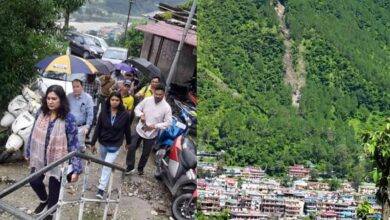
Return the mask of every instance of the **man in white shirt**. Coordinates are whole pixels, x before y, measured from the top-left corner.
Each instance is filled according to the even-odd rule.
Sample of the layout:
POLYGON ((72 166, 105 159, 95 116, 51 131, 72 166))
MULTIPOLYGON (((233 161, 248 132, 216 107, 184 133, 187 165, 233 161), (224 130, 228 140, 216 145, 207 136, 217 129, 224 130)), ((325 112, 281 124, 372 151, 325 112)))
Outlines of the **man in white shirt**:
POLYGON ((132 173, 135 169, 135 160, 136 150, 140 144, 141 141, 143 141, 143 151, 137 167, 138 172, 139 176, 144 174, 143 170, 147 162, 150 153, 157 138, 158 131, 167 129, 172 123, 172 111, 170 106, 164 98, 165 94, 165 88, 163 85, 159 84, 155 89, 152 97, 145 98, 143 101, 138 104, 134 111, 136 116, 140 118, 139 122, 136 127, 136 132, 132 138, 130 148, 128 149, 126 161, 127 167, 126 174, 132 173))

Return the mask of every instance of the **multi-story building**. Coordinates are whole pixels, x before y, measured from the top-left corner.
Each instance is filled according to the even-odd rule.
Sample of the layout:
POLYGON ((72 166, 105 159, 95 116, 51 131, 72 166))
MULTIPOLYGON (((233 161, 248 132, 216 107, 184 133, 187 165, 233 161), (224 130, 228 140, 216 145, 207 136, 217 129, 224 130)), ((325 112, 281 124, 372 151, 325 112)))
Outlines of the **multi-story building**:
POLYGON ((225 178, 225 182, 227 190, 228 189, 237 189, 238 187, 238 179, 234 178, 225 178))
POLYGON ((366 195, 362 195, 360 198, 360 202, 366 201, 372 205, 377 203, 376 195, 374 194, 368 194, 366 195))
POLYGON ((351 193, 355 192, 355 190, 352 186, 352 183, 348 182, 343 182, 341 185, 341 191, 349 193, 351 193))
POLYGON ((358 193, 363 194, 361 195, 366 195, 375 194, 376 192, 376 187, 374 183, 361 183, 363 184, 359 185, 358 189, 358 193))
POLYGON ((233 167, 235 168, 224 168, 224 173, 229 177, 235 177, 237 178, 242 177, 242 169, 238 167, 233 167))
POLYGON ((230 198, 226 200, 225 204, 225 208, 226 208, 230 210, 234 208, 240 208, 241 206, 241 205, 237 199, 234 199, 230 198))
POLYGON ((334 211, 338 214, 339 217, 348 218, 355 218, 356 216, 356 207, 354 206, 350 206, 350 204, 344 203, 336 203, 334 207, 334 211))
POLYGON ((259 183, 259 192, 263 194, 274 194, 280 191, 280 183, 274 180, 264 179, 259 183))
POLYGON ((201 210, 206 214, 209 213, 217 212, 221 210, 220 199, 218 196, 215 196, 210 195, 203 197, 202 195, 198 201, 198 203, 200 203, 201 210))
POLYGON ((204 179, 197 179, 197 189, 200 190, 206 190, 207 184, 206 180, 204 179))
POLYGON ((289 167, 289 174, 290 176, 302 179, 308 179, 310 176, 310 170, 306 168, 305 169, 303 165, 294 165, 289 167))
POLYGON ((296 190, 301 190, 306 189, 308 185, 306 181, 300 180, 295 180, 297 181, 293 181, 293 183, 292 188, 296 190))
POLYGON ((265 213, 268 213, 273 216, 280 216, 284 214, 285 206, 284 200, 283 198, 279 198, 275 196, 265 196, 262 198, 261 205, 261 211, 265 213))
POLYGON ((259 211, 250 210, 244 209, 232 209, 230 212, 230 219, 239 220, 265 220, 269 219, 269 216, 266 214, 262 213, 259 211))
POLYGON ((292 218, 297 217, 303 214, 304 202, 301 201, 297 199, 292 199, 288 198, 290 199, 284 199, 285 209, 285 211, 284 212, 286 217, 288 217, 292 218))
POLYGON ((305 202, 304 207, 304 213, 307 215, 314 214, 318 212, 317 207, 317 199, 313 197, 308 197, 310 198, 306 198, 304 202, 305 202))
POLYGON ((251 167, 247 167, 243 169, 242 173, 242 177, 248 180, 257 181, 265 177, 265 171, 260 168, 251 167))
POLYGON ((319 212, 330 212, 328 211, 334 212, 335 202, 336 201, 326 200, 321 200, 323 201, 318 201, 317 204, 317 208, 319 212))
POLYGON ((319 220, 337 220, 338 214, 332 211, 328 211, 326 212, 322 212, 320 215, 320 216, 319 220))
POLYGON ((312 190, 321 190, 326 191, 330 190, 329 184, 324 182, 308 182, 307 189, 312 190))
POLYGON ((215 175, 217 171, 217 168, 215 164, 206 162, 198 162, 198 168, 199 166, 202 170, 207 171, 212 175, 215 175))

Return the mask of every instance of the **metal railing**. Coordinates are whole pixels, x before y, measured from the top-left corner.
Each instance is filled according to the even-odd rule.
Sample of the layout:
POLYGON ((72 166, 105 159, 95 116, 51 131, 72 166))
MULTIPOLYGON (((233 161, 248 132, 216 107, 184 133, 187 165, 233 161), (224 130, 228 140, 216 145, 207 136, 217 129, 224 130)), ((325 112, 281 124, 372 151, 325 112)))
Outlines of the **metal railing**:
POLYGON ((29 220, 39 220, 44 218, 52 213, 56 210, 55 220, 59 220, 61 216, 61 209, 63 205, 70 204, 80 203, 80 206, 78 218, 80 220, 83 218, 83 214, 85 202, 92 202, 105 203, 105 207, 103 216, 103 220, 107 219, 108 211, 110 203, 116 203, 113 219, 116 219, 119 207, 119 203, 121 196, 121 191, 124 180, 124 176, 125 168, 115 165, 96 158, 95 157, 77 152, 72 152, 41 169, 18 181, 9 187, 0 192, 0 209, 11 214, 18 219, 29 220), (71 157, 77 157, 86 160, 86 164, 83 179, 83 185, 80 199, 76 200, 66 201, 63 200, 65 188, 67 183, 66 176, 66 165, 62 170, 62 176, 60 194, 58 203, 46 211, 42 215, 36 216, 32 216, 25 212, 1 200, 1 199, 22 187, 33 179, 39 176, 69 160, 71 157), (87 186, 89 171, 89 163, 92 162, 112 168, 112 173, 109 181, 106 199, 91 199, 85 197, 87 186), (118 191, 117 199, 111 199, 114 171, 118 170, 122 172, 120 185, 118 191))

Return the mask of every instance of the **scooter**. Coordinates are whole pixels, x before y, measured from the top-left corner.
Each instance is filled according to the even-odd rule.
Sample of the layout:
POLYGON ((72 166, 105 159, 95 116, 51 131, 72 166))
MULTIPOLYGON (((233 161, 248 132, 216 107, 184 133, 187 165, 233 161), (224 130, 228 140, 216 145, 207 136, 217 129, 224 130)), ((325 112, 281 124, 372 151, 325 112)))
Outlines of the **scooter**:
POLYGON ((162 180, 169 190, 174 198, 172 203, 173 217, 178 220, 187 219, 195 219, 195 212, 189 211, 195 209, 195 202, 190 206, 183 207, 180 202, 183 198, 180 195, 188 193, 192 194, 196 189, 196 169, 197 163, 196 152, 196 148, 194 143, 188 135, 182 135, 175 139, 175 140, 170 147, 169 153, 166 157, 162 159, 158 166, 161 171, 158 177, 162 180), (177 207, 178 204, 180 208, 177 207))
POLYGON ((11 101, 8 107, 11 113, 5 114, 7 115, 3 117, 2 122, 7 121, 7 123, 11 122, 11 128, 12 134, 9 136, 5 145, 5 149, 0 155, 0 163, 8 161, 9 158, 14 155, 19 155, 20 149, 27 144, 28 140, 30 134, 35 120, 34 116, 41 106, 40 101, 41 101, 39 95, 38 95, 27 87, 25 87, 22 91, 23 96, 19 95, 11 101), (6 117, 9 114, 17 118, 11 121, 10 119, 6 117))
POLYGON ((178 137, 183 134, 187 134, 192 125, 196 123, 196 112, 183 104, 180 101, 174 100, 175 106, 181 110, 175 113, 179 115, 178 117, 174 116, 172 118, 172 125, 167 129, 163 131, 159 134, 157 142, 154 147, 154 150, 156 150, 156 158, 157 163, 165 156, 166 152, 172 144, 174 140, 178 137))
POLYGON ((27 110, 32 113, 35 114, 40 107, 40 103, 41 101, 39 95, 38 95, 27 87, 24 87, 22 91, 22 95, 17 96, 9 103, 8 107, 8 111, 5 111, 0 123, 1 126, 7 128, 5 127, 10 127, 16 118, 23 112, 27 110))
POLYGON ((7 152, 14 152, 20 149, 23 145, 26 146, 30 134, 35 120, 34 116, 28 111, 25 111, 19 115, 13 123, 11 128, 13 133, 10 135, 8 139, 5 147, 7 152))
POLYGON ((29 108, 28 103, 28 101, 22 96, 24 95, 18 95, 9 103, 8 107, 8 111, 5 112, 3 117, 0 122, 0 125, 3 127, 7 127, 11 126, 16 117, 20 115, 21 113, 29 108))

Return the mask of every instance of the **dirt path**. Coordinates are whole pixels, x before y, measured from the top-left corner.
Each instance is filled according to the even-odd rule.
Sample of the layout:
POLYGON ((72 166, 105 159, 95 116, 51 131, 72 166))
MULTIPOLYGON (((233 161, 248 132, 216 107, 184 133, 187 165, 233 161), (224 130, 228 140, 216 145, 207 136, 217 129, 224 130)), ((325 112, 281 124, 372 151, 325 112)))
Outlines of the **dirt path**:
MULTIPOLYGON (((119 215, 118 219, 128 220, 161 219, 170 219, 171 214, 170 210, 171 202, 171 197, 169 192, 164 185, 155 179, 153 175, 155 170, 154 161, 154 155, 151 156, 145 169, 145 176, 140 176, 133 174, 125 177, 122 189, 122 195, 119 208, 119 215)), ((19 190, 5 197, 5 201, 29 213, 31 213, 38 204, 38 199, 29 186, 27 185, 19 190)), ((0 190, 4 189, 15 181, 21 179, 29 174, 29 169, 26 162, 0 165, 0 190)), ((93 164, 91 166, 86 196, 89 198, 95 198, 101 165, 93 164)), ((96 203, 87 203, 83 219, 102 219, 104 205, 96 203)), ((62 220, 70 220, 77 219, 79 209, 78 205, 68 205, 62 210, 62 220)), ((82 179, 85 175, 81 175, 77 184, 73 184, 72 187, 66 190, 65 199, 74 199, 80 194, 82 185, 82 179)), ((115 163, 121 166, 125 164, 126 151, 122 149, 115 163)), ((118 188, 121 177, 120 171, 114 174, 114 182, 113 189, 118 188)), ((0 219, 15 219, 8 214, 0 212, 0 219)), ((137 152, 137 159, 141 155, 140 148, 137 152)), ((113 208, 108 212, 113 214, 113 208)))
POLYGON ((298 108, 300 99, 300 92, 301 88, 305 85, 305 79, 306 75, 304 59, 304 47, 301 43, 298 48, 298 63, 295 71, 294 67, 292 53, 292 42, 289 30, 286 25, 285 20, 285 8, 278 0, 275 10, 280 20, 281 27, 280 28, 284 38, 285 53, 283 58, 283 62, 285 71, 285 83, 292 87, 292 105, 298 108))

